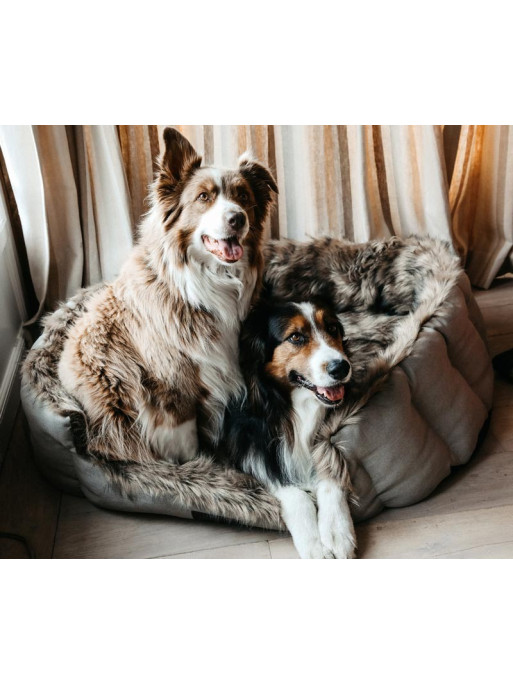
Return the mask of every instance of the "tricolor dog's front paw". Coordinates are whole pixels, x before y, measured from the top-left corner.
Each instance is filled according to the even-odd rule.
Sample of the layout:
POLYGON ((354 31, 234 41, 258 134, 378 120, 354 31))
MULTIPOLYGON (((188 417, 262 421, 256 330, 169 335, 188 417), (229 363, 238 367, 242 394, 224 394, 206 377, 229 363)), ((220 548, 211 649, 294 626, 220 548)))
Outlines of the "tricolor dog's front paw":
POLYGON ((356 545, 355 533, 352 524, 349 527, 346 520, 340 518, 328 522, 324 521, 319 523, 319 529, 321 541, 325 551, 333 555, 326 555, 323 557, 330 557, 338 559, 350 559, 355 557, 356 545))
POLYGON ((326 480, 319 485, 317 493, 319 510, 318 511, 318 525, 320 540, 327 551, 331 553, 333 558, 342 559, 355 558, 356 542, 356 536, 345 492, 334 481, 326 480))
POLYGON ((320 539, 317 537, 308 539, 293 537, 294 544, 301 559, 321 559, 326 557, 326 550, 323 546, 320 539))

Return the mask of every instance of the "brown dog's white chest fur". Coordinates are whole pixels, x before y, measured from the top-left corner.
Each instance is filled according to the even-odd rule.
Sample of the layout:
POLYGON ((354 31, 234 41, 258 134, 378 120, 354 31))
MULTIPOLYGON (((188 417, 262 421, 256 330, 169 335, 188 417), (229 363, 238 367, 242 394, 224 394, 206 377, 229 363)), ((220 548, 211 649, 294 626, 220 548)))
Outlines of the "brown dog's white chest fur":
POLYGON ((108 458, 144 461, 157 457, 184 460, 195 457, 198 445, 196 423, 198 412, 203 416, 202 426, 206 437, 215 444, 225 404, 244 390, 238 362, 238 333, 260 281, 262 269, 261 246, 264 220, 276 186, 268 171, 256 162, 242 158, 237 169, 230 171, 201 167, 201 160, 179 132, 165 129, 166 150, 153 191, 152 207, 141 227, 140 239, 117 280, 101 289, 70 332, 58 367, 63 386, 83 404, 90 425, 92 448, 108 458))

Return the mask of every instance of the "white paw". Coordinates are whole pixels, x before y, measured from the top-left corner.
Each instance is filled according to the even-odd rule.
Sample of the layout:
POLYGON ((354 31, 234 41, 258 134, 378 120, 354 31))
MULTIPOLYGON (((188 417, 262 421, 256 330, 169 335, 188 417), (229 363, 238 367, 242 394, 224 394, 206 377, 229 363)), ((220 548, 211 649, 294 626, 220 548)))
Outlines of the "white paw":
POLYGON ((334 558, 341 559, 350 559, 355 557, 356 543, 354 528, 351 520, 342 515, 325 517, 320 516, 319 521, 319 531, 322 544, 328 552, 330 552, 334 558))
POLYGON ((354 543, 352 547, 352 555, 335 555, 340 552, 341 546, 339 544, 338 551, 332 546, 330 547, 325 544, 319 539, 315 539, 310 542, 303 541, 299 545, 295 539, 294 543, 297 551, 301 559, 324 559, 347 558, 354 558, 354 543))
POLYGON ((318 509, 318 525, 320 540, 327 551, 331 553, 333 558, 342 559, 355 558, 356 540, 354 528, 346 496, 346 492, 333 481, 325 480, 320 483, 317 491, 318 509))
POLYGON ((301 559, 321 559, 327 557, 325 554, 326 552, 319 538, 315 537, 310 539, 298 539, 293 537, 294 544, 301 559))

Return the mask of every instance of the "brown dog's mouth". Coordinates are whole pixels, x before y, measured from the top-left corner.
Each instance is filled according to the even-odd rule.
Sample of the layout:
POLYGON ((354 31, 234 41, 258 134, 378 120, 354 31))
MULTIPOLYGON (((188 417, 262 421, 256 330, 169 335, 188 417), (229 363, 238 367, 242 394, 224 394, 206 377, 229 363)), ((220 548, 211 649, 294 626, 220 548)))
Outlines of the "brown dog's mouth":
POLYGON ((294 385, 306 388, 314 393, 317 399, 327 406, 334 407, 338 405, 343 401, 345 393, 345 386, 341 383, 328 387, 322 387, 314 385, 305 378, 293 370, 288 377, 294 385))
POLYGON ((228 263, 234 263, 240 260, 243 255, 244 251, 237 237, 231 237, 223 239, 216 239, 207 235, 202 236, 203 243, 206 249, 222 261, 228 263))

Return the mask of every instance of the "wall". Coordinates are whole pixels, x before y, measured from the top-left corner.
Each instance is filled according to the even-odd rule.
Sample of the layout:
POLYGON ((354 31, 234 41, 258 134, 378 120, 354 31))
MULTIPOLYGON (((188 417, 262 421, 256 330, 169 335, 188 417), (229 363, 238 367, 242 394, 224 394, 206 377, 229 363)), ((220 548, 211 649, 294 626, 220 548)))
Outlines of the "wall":
POLYGON ((23 354, 24 346, 22 334, 22 323, 26 315, 19 273, 19 266, 14 248, 11 229, 7 213, 4 197, 0 185, 0 464, 4 456, 19 401, 19 364, 23 354))

